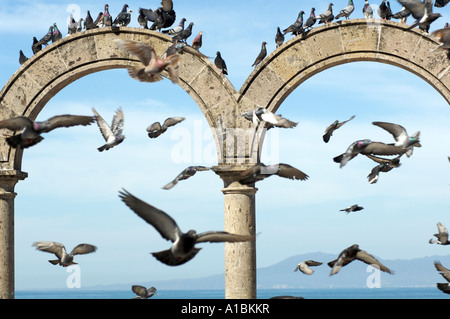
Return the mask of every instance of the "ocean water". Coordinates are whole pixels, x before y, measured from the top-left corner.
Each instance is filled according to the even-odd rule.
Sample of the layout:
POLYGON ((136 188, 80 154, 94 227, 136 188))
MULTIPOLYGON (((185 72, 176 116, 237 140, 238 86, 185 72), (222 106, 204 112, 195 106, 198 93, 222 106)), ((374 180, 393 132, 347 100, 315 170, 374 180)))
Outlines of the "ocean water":
MULTIPOLYGON (((295 296, 300 296, 306 299, 450 299, 450 295, 443 293, 435 287, 417 287, 409 288, 340 288, 318 289, 262 289, 257 291, 257 299, 268 299, 272 297, 284 295, 295 296)), ((22 291, 15 291, 15 299, 131 299, 135 297, 134 293, 130 290, 98 290, 76 289, 67 289, 63 290, 22 291)), ((226 293, 222 290, 158 290, 158 294, 149 299, 224 299, 226 293)))

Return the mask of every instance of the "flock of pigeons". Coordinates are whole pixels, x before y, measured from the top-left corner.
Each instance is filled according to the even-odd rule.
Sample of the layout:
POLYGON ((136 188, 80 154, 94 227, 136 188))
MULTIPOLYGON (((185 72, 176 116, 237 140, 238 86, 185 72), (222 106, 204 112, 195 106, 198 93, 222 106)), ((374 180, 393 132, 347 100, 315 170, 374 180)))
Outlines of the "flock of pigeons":
MULTIPOLYGON (((116 39, 117 47, 139 58, 140 65, 129 67, 128 72, 131 77, 141 82, 156 82, 162 80, 162 72, 166 72, 173 83, 178 83, 178 68, 179 54, 186 50, 200 53, 202 32, 196 37, 191 46, 187 45, 186 40, 192 33, 192 22, 184 29, 186 18, 182 19, 178 26, 172 28, 176 18, 172 0, 162 0, 162 6, 154 10, 140 8, 138 20, 140 27, 149 28, 147 22, 153 22, 149 29, 160 31, 173 37, 173 43, 162 56, 158 57, 153 48, 146 44, 136 41, 116 39)), ((166 213, 134 196, 124 189, 118 194, 122 201, 137 215, 156 229, 163 238, 172 242, 172 246, 167 250, 151 253, 155 258, 166 265, 175 266, 181 265, 192 259, 201 250, 194 245, 204 242, 240 242, 254 240, 253 236, 234 234, 222 231, 210 231, 198 233, 194 230, 182 232, 175 220, 166 213)), ((11 147, 24 149, 33 146, 43 140, 42 133, 47 133, 57 128, 91 124, 96 122, 106 143, 98 148, 100 152, 111 149, 123 142, 125 138, 123 134, 124 118, 122 108, 117 109, 110 126, 93 107, 94 116, 66 115, 57 115, 45 121, 35 121, 23 116, 0 121, 0 128, 19 133, 7 137, 6 141, 11 147)), ((359 153, 378 163, 367 176, 370 184, 378 182, 380 172, 387 172, 400 166, 400 158, 404 155, 411 157, 414 147, 420 147, 419 132, 410 136, 404 127, 398 124, 383 122, 372 122, 389 133, 394 137, 395 143, 386 143, 363 139, 353 142, 345 152, 332 159, 342 168, 359 153), (394 159, 382 157, 396 155, 394 159)), ((405 21, 410 14, 417 20, 410 28, 417 26, 428 33, 430 24, 441 15, 432 13, 433 0, 397 0, 404 8, 398 13, 392 14, 389 3, 384 0, 378 8, 378 13, 383 19, 400 18, 405 21)), ((273 175, 296 180, 307 180, 309 176, 296 168, 284 163, 269 165, 258 163, 240 174, 238 181, 244 185, 251 185, 273 175)), ((282 32, 278 28, 276 38, 277 47, 283 43, 285 34, 290 32, 294 35, 306 34, 316 22, 327 23, 342 17, 348 19, 354 10, 353 0, 349 0, 349 4, 334 17, 331 2, 327 12, 316 16, 313 8, 310 16, 304 24, 302 10, 296 21, 282 32)), ((86 19, 75 20, 71 16, 68 28, 69 34, 81 31, 83 20, 85 30, 101 27, 115 28, 128 25, 131 20, 131 12, 126 4, 114 21, 109 13, 109 6, 105 5, 104 12, 100 12, 96 20, 92 20, 89 10, 86 19)), ((57 259, 48 261, 55 265, 67 266, 75 264, 73 256, 95 252, 97 248, 89 244, 78 244, 69 254, 61 243, 48 241, 41 241, 33 244, 38 250, 55 254, 57 259)), ((342 267, 355 260, 374 265, 382 271, 392 274, 391 270, 382 264, 374 257, 355 244, 343 250, 336 259, 327 263, 331 269, 330 276, 338 273, 342 267)), ((262 122, 266 129, 276 128, 294 128, 297 123, 275 114, 262 107, 257 108, 238 115, 258 125, 262 122)), ((185 117, 170 117, 162 123, 156 122, 147 128, 148 136, 155 139, 173 126, 183 121, 185 117)), ((211 167, 197 166, 189 166, 162 188, 168 190, 172 188, 180 181, 190 178, 198 171, 208 171, 211 167)), ((43 45, 56 41, 62 37, 55 23, 41 40, 33 40, 33 53, 39 51, 43 45)), ((334 132, 356 116, 351 116, 348 120, 342 121, 337 120, 327 127, 323 136, 323 141, 328 144, 334 132)), ((430 244, 449 245, 448 230, 439 222, 437 239, 430 239, 430 244)), ((135 285, 131 289, 141 298, 148 298, 157 293, 155 287, 147 288, 135 285)), ((323 263, 309 260, 298 264, 295 269, 309 275, 313 273, 312 266, 318 266, 323 263)), ((214 62, 223 74, 227 74, 226 64, 218 51, 214 62)), ((266 42, 263 41, 260 53, 255 60, 252 66, 258 65, 267 55, 266 42)), ((436 261, 436 269, 449 281, 450 275, 448 270, 436 261)), ((371 7, 366 0, 363 11, 366 18, 372 18, 371 7)), ((341 210, 347 213, 358 211, 364 208, 356 204, 341 210)), ((446 293, 450 293, 449 284, 438 284, 438 288, 446 293)), ((450 1, 443 0, 434 2, 436 7, 444 7, 450 1)), ((441 40, 443 48, 448 49, 446 42, 441 40)), ((435 34, 444 34, 438 30, 435 34)), ((21 64, 24 59, 21 52, 21 64)))

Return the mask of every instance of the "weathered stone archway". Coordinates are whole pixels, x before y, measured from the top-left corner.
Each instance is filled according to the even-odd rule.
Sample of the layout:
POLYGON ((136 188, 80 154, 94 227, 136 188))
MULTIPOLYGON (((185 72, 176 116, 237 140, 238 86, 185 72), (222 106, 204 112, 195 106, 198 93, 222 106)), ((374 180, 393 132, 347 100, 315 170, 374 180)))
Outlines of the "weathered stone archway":
MULTIPOLYGON (((224 181, 225 221, 225 230, 233 232, 255 234, 255 188, 240 185, 235 179, 236 174, 258 159, 257 153, 262 144, 262 129, 257 130, 249 121, 235 116, 242 112, 252 109, 257 105, 276 111, 289 94, 304 81, 316 74, 335 65, 357 61, 374 61, 391 64, 405 69, 419 76, 431 85, 450 103, 450 66, 446 54, 440 51, 430 52, 439 44, 428 35, 418 30, 406 30, 407 26, 388 21, 358 19, 345 21, 315 28, 305 37, 295 37, 270 54, 252 73, 238 93, 225 76, 219 73, 211 61, 187 53, 183 54, 180 64, 180 85, 200 107, 215 136, 219 164, 216 171, 224 181), (238 143, 244 143, 246 147, 239 147, 238 143), (253 141, 255 147, 249 148, 253 141)), ((112 40, 118 37, 145 42, 153 46, 159 55, 170 45, 171 38, 151 31, 132 28, 121 28, 118 33, 108 29, 98 29, 70 35, 44 49, 22 65, 6 84, 0 93, 0 119, 23 115, 35 118, 50 99, 64 87, 87 74, 114 68, 125 68, 138 61, 117 48, 112 40)), ((0 297, 9 298, 14 297, 14 233, 13 229, 14 211, 14 187, 18 180, 25 179, 28 174, 21 172, 22 151, 11 149, 4 141, 0 139, 0 220, 4 221, 1 227, 0 248, 0 259, 4 267, 0 268, 0 297)), ((256 298, 256 265, 255 242, 247 243, 225 245, 226 265, 226 298, 256 298)))

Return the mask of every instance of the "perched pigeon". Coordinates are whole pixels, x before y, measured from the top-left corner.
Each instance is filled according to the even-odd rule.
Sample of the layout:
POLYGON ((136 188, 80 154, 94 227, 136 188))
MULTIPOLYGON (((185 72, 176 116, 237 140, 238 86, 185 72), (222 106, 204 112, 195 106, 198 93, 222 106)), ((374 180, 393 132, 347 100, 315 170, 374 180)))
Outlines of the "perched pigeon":
POLYGON ((115 39, 116 43, 118 47, 138 57, 142 65, 139 67, 129 67, 128 72, 131 77, 142 82, 156 82, 162 80, 161 74, 165 69, 168 72, 170 80, 174 83, 178 83, 179 74, 176 66, 180 60, 179 55, 172 55, 162 59, 158 58, 153 47, 141 42, 129 40, 115 39))
POLYGON ((162 134, 167 131, 168 128, 177 124, 185 120, 185 118, 183 117, 170 117, 165 120, 162 126, 161 126, 160 122, 156 122, 147 127, 148 136, 151 138, 156 138, 162 134))
POLYGON ((329 23, 333 21, 334 17, 332 9, 333 5, 333 3, 330 3, 328 7, 327 11, 321 14, 316 16, 316 19, 319 20, 319 24, 322 23, 328 24, 329 23))
POLYGON ((333 162, 340 163, 340 169, 349 161, 355 157, 359 154, 363 154, 365 155, 369 154, 376 155, 399 155, 405 152, 404 148, 382 143, 383 142, 374 142, 368 139, 358 140, 352 143, 348 148, 345 153, 342 154, 333 158, 333 162))
POLYGON ((450 294, 450 284, 449 286, 450 278, 450 270, 445 267, 438 261, 434 261, 434 264, 436 269, 448 282, 446 283, 438 283, 436 284, 438 289, 442 291, 443 293, 450 294))
POLYGON ((35 54, 40 51, 42 50, 42 44, 40 43, 39 42, 36 37, 33 37, 32 50, 33 54, 35 54))
POLYGON ((450 0, 435 0, 434 6, 440 8, 445 7, 450 1, 450 0))
POLYGON ((121 108, 117 109, 115 114, 113 118, 111 126, 109 126, 107 122, 103 119, 97 111, 93 108, 93 112, 95 116, 98 126, 102 135, 106 142, 104 145, 98 148, 98 151, 101 152, 105 150, 108 150, 121 143, 122 143, 125 138, 123 134, 124 120, 123 112, 121 108))
POLYGON ((53 26, 52 39, 52 43, 53 43, 61 39, 62 39, 62 34, 58 28, 56 23, 54 23, 53 26))
POLYGON ((139 24, 139 28, 149 29, 148 28, 148 21, 144 13, 144 9, 140 8, 139 10, 139 14, 137 19, 139 24))
POLYGON ((228 73, 226 64, 219 51, 217 51, 215 60, 214 61, 216 67, 219 68, 224 75, 227 75, 228 73))
POLYGON ((300 11, 296 20, 296 21, 287 28, 283 30, 283 34, 289 33, 290 32, 294 35, 298 35, 302 33, 303 31, 303 20, 304 10, 300 11))
POLYGON ((162 263, 172 266, 177 266, 185 263, 194 258, 201 248, 195 248, 196 243, 209 242, 241 242, 253 240, 255 237, 248 235, 241 235, 233 234, 223 231, 210 231, 197 234, 195 230, 190 230, 186 233, 182 232, 173 218, 164 212, 150 205, 134 196, 124 189, 120 192, 119 196, 126 205, 140 217, 155 228, 163 238, 169 240, 173 243, 170 249, 152 253, 153 256, 162 263))
POLYGON ((22 50, 19 50, 19 61, 20 65, 21 65, 27 61, 28 59, 28 57, 26 57, 22 50))
POLYGON ((68 25, 68 34, 73 34, 77 32, 77 23, 74 18, 73 15, 74 14, 70 14, 68 25))
POLYGON ((240 184, 246 185, 255 183, 273 175, 277 175, 284 178, 288 178, 294 180, 306 180, 310 177, 303 172, 290 165, 281 163, 272 165, 266 165, 262 163, 258 163, 250 168, 240 173, 239 180, 238 180, 240 184))
POLYGON ((392 169, 400 166, 400 157, 403 155, 400 155, 393 159, 386 159, 370 155, 366 155, 366 156, 379 163, 379 165, 375 166, 371 171, 367 177, 370 184, 374 184, 378 181, 380 172, 388 172, 392 170, 392 169))
POLYGON ((103 21, 103 12, 99 12, 95 21, 94 22, 94 27, 96 28, 98 28, 102 27, 103 21))
POLYGON ((295 271, 299 271, 307 275, 312 275, 314 272, 315 271, 311 268, 309 267, 314 266, 318 266, 322 265, 322 262, 318 262, 313 260, 306 260, 308 261, 304 261, 298 264, 294 270, 295 271))
POLYGON ((261 48, 260 52, 252 65, 252 67, 256 66, 266 57, 267 53, 266 44, 268 43, 264 41, 265 42, 262 42, 261 48))
POLYGON ((97 247, 92 245, 83 243, 84 244, 79 244, 75 247, 74 247, 70 253, 67 253, 64 245, 60 243, 51 241, 40 241, 35 243, 31 246, 35 246, 37 250, 38 250, 55 254, 58 259, 56 260, 50 260, 48 261, 54 265, 58 265, 65 267, 72 265, 77 263, 73 261, 75 255, 88 254, 96 251, 97 247))
POLYGON ((347 6, 339 12, 339 13, 335 18, 336 20, 342 17, 345 17, 347 20, 349 17, 353 12, 355 8, 354 5, 353 0, 349 0, 347 6))
POLYGON ((46 35, 41 38, 36 44, 37 45, 48 45, 49 42, 52 41, 53 35, 53 26, 54 25, 50 26, 48 31, 46 35))
POLYGON ((392 18, 395 19, 399 19, 402 23, 406 23, 407 19, 411 14, 411 12, 407 9, 405 7, 401 7, 403 8, 398 12, 392 15, 392 18))
POLYGON ((380 18, 384 20, 387 20, 388 18, 388 7, 386 3, 386 0, 382 0, 382 2, 379 6, 377 10, 377 12, 380 18))
POLYGON ((333 134, 333 132, 341 127, 341 126, 350 121, 356 116, 354 115, 348 119, 348 120, 340 122, 338 120, 334 121, 330 126, 329 125, 325 131, 325 133, 323 136, 323 141, 326 143, 328 143, 330 139, 330 138, 333 134))
POLYGON ((25 116, 21 116, 1 121, 0 122, 0 128, 7 129, 11 131, 21 131, 20 133, 6 138, 8 145, 14 148, 20 147, 24 149, 32 146, 38 143, 44 139, 41 135, 43 133, 47 133, 57 128, 64 127, 68 127, 80 125, 84 126, 89 125, 95 121, 95 117, 91 116, 65 115, 58 115, 52 117, 45 121, 34 121, 25 116))
POLYGON ((339 272, 342 267, 347 265, 353 261, 358 260, 377 268, 382 271, 390 274, 394 273, 385 266, 374 257, 365 251, 359 249, 359 245, 355 244, 345 249, 339 254, 338 258, 334 260, 329 262, 328 264, 332 269, 330 273, 330 276, 335 274, 339 272))
POLYGON ((167 34, 171 36, 177 35, 178 34, 182 31, 184 30, 185 26, 186 19, 184 18, 182 18, 178 25, 175 27, 171 29, 161 31, 163 32, 161 33, 167 34))
POLYGON ((109 12, 109 5, 107 4, 105 4, 105 7, 104 12, 102 18, 102 23, 103 27, 111 27, 113 22, 112 17, 109 12))
POLYGON ((283 33, 281 32, 280 27, 277 27, 277 31, 276 33, 275 40, 276 46, 277 48, 283 44, 285 40, 285 37, 283 33))
POLYGON ((393 145, 404 148, 408 158, 412 155, 414 147, 421 147, 419 138, 420 134, 420 130, 411 136, 408 135, 406 129, 402 126, 398 124, 391 123, 385 122, 373 122, 372 124, 380 127, 389 132, 394 138, 396 142, 393 145))
POLYGON ((353 205, 352 205, 346 208, 339 210, 341 211, 345 211, 347 215, 348 214, 350 214, 348 213, 359 211, 364 209, 365 208, 356 204, 355 204, 353 205))
POLYGON ((197 171, 206 171, 211 169, 211 168, 203 166, 190 166, 185 169, 172 181, 164 186, 163 189, 168 190, 174 187, 179 181, 188 179, 189 178, 196 174, 197 171))
POLYGON ((128 10, 129 7, 128 4, 124 4, 122 10, 114 20, 112 24, 113 26, 118 27, 126 27, 131 21, 131 16, 132 10, 128 10))
POLYGON ((363 13, 364 17, 368 19, 372 19, 373 17, 373 10, 370 4, 369 5, 369 0, 365 0, 365 3, 363 7, 363 13))
POLYGON ((450 243, 450 242, 448 238, 448 231, 444 225, 442 223, 438 222, 437 225, 438 231, 439 232, 433 235, 438 239, 431 238, 429 241, 430 244, 449 245, 450 243))
POLYGON ((158 290, 154 287, 153 286, 147 289, 146 287, 139 285, 132 285, 132 290, 137 296, 133 299, 147 299, 153 296, 153 295, 157 295, 156 291, 158 290))
POLYGON ((172 42, 179 42, 177 41, 185 42, 185 44, 187 40, 192 34, 192 29, 194 25, 193 21, 192 23, 191 21, 188 26, 183 30, 176 34, 172 37, 172 42))
POLYGON ((310 16, 308 18, 305 23, 303 28, 304 28, 305 31, 308 31, 313 27, 317 20, 315 14, 315 9, 314 6, 311 10, 310 16))
POLYGON ((202 37, 203 33, 201 30, 196 37, 194 39, 191 46, 192 46, 192 48, 198 51, 199 51, 202 46, 202 37))
POLYGON ((95 24, 94 26, 94 21, 89 10, 87 10, 87 14, 84 21, 84 26, 85 30, 90 30, 96 28, 95 24))

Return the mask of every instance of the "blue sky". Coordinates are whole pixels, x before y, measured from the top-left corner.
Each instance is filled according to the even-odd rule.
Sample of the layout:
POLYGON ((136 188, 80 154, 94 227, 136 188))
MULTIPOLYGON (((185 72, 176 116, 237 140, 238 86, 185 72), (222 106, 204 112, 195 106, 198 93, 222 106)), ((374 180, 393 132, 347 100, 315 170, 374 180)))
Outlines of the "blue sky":
MULTIPOLYGON (((293 130, 273 130, 266 138, 263 156, 264 163, 289 163, 310 175, 309 181, 291 181, 274 176, 258 183, 256 197, 257 267, 269 266, 293 255, 320 251, 337 255, 344 248, 356 243, 369 252, 383 259, 403 259, 448 254, 446 247, 427 244, 439 221, 450 227, 448 143, 450 115, 449 105, 433 88, 420 78, 400 68, 373 62, 358 62, 328 69, 303 83, 281 105, 279 113, 300 124, 293 130), (422 149, 416 148, 412 157, 403 159, 401 167, 381 176, 377 184, 369 184, 366 177, 376 164, 360 155, 341 169, 331 158, 341 153, 355 140, 364 138, 391 143, 391 134, 371 124, 374 120, 402 124, 410 134, 421 130, 422 149), (345 120, 354 114, 356 118, 336 132, 327 145, 321 139, 325 128, 335 120, 345 120), (365 207, 363 211, 348 215, 338 210, 356 203, 365 207)), ((93 106, 109 123, 119 105, 124 109, 126 141, 111 151, 100 153, 96 150, 104 142, 96 125, 63 129, 47 134, 44 141, 24 152, 22 168, 30 176, 16 185, 15 215, 16 289, 65 288, 68 272, 47 262, 53 256, 35 250, 31 245, 34 241, 51 240, 63 243, 69 249, 82 241, 98 246, 97 253, 77 257, 81 271, 81 287, 117 283, 140 283, 166 279, 191 278, 224 273, 223 244, 205 244, 195 259, 180 267, 168 267, 158 262, 148 253, 168 248, 170 244, 119 200, 118 191, 123 188, 173 216, 184 232, 192 228, 200 231, 223 230, 223 182, 213 172, 201 172, 168 191, 160 189, 188 165, 217 165, 213 141, 207 123, 198 107, 181 88, 167 80, 151 84, 138 82, 130 78, 125 70, 112 70, 89 75, 69 85, 49 101, 37 118, 44 119, 57 114, 90 114, 93 106), (155 140, 148 139, 145 128, 152 123, 170 116, 185 116, 186 120, 155 140)), ((195 23, 193 33, 204 32, 202 52, 211 57, 220 50, 228 66, 230 81, 238 90, 252 71, 251 66, 260 49, 261 41, 267 41, 269 53, 275 49, 274 39, 277 25, 284 29, 293 22, 301 9, 308 13, 313 5, 318 13, 326 11, 328 0, 278 2, 244 1, 212 2, 204 1, 174 2, 178 22, 182 17, 195 23)), ((32 36, 42 37, 54 21, 66 35, 66 19, 73 9, 80 8, 82 18, 89 9, 93 15, 103 10, 104 3, 88 1, 69 2, 53 1, 2 1, 0 35, 3 45, 0 51, 0 81, 3 86, 19 67, 19 49, 30 57, 32 36)), ((157 8, 159 1, 134 1, 128 3, 133 11, 131 26, 136 27, 138 7, 157 8)), ((443 16, 431 28, 441 28, 450 16, 449 8, 439 9, 443 16)), ((112 15, 117 16, 124 2, 108 1, 112 15)), ((363 0, 358 0, 352 18, 360 18, 363 0)), ((347 0, 333 1, 335 13, 346 5, 347 0)), ((393 12, 402 9, 396 1, 391 1, 393 12)), ((382 1, 372 2, 374 8, 382 1)))

